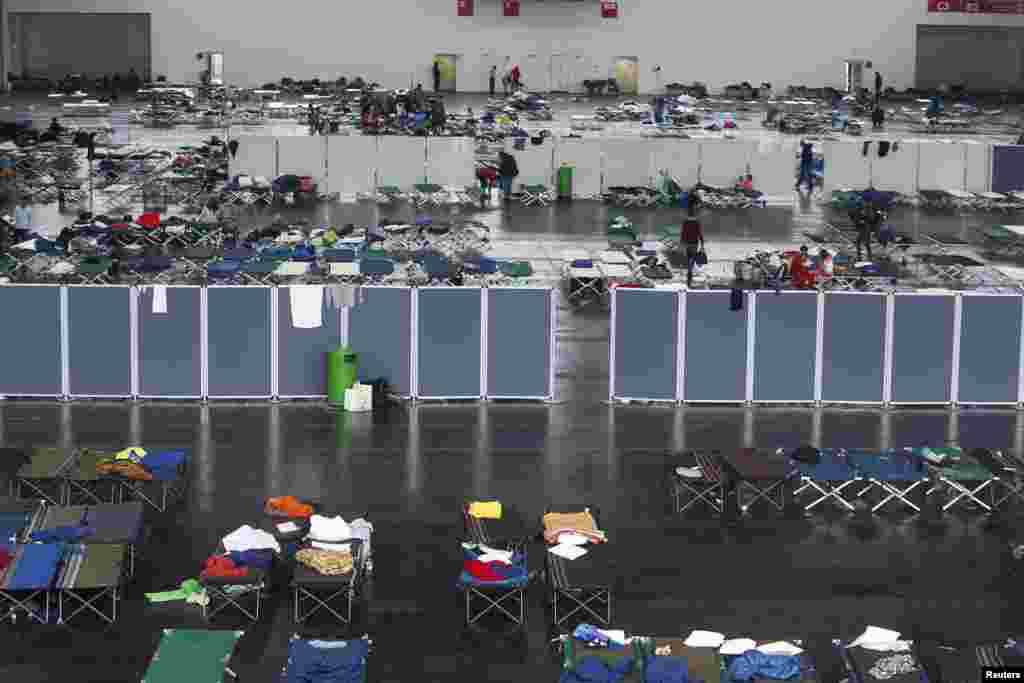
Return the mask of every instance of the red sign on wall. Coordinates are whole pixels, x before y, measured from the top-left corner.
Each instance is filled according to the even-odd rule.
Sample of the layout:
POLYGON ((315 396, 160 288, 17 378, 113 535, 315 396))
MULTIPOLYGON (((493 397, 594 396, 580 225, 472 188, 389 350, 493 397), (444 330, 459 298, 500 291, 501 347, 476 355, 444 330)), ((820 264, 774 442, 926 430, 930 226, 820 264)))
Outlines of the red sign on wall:
POLYGON ((603 18, 618 18, 618 4, 617 0, 602 0, 601 5, 601 14, 603 18))
POLYGON ((474 15, 474 0, 457 0, 457 12, 459 17, 470 17, 474 15))
POLYGON ((520 13, 520 0, 504 0, 503 5, 505 17, 518 17, 520 13))
POLYGON ((1024 0, 928 0, 928 11, 934 13, 966 13, 1000 15, 1024 15, 1024 0))

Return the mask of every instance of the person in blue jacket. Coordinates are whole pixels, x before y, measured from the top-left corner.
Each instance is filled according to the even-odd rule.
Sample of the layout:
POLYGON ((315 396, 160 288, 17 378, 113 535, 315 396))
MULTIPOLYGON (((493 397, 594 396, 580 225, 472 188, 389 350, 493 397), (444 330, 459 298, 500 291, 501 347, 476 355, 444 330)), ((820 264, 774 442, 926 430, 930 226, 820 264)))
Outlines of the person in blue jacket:
POLYGON ((814 159, 813 144, 806 141, 801 141, 800 171, 795 190, 799 190, 801 186, 806 180, 809 192, 813 191, 815 183, 814 174, 814 159))

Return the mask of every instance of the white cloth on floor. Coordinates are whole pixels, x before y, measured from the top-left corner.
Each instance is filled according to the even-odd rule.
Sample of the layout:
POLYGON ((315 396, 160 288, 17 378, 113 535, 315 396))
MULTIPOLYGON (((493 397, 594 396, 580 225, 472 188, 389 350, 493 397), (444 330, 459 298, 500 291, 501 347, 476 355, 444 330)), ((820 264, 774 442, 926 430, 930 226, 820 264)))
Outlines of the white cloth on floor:
POLYGON ((869 625, 859 637, 850 643, 848 647, 855 647, 869 643, 874 644, 891 643, 899 640, 902 633, 883 628, 869 625))
POLYGON ((739 655, 743 653, 757 648, 756 641, 748 638, 739 638, 725 641, 720 648, 719 652, 723 655, 739 655))
POLYGON ((698 630, 692 631, 683 643, 689 647, 703 647, 720 648, 725 641, 725 637, 722 633, 698 630))
POLYGON ((323 323, 322 309, 323 305, 323 286, 302 285, 289 287, 292 322, 293 328, 302 329, 312 329, 322 327, 323 323))
POLYGON ((757 651, 767 655, 777 655, 794 656, 803 652, 803 649, 791 643, 784 641, 768 643, 757 647, 757 651))
POLYGON ((911 651, 911 641, 898 640, 881 643, 871 643, 865 642, 859 646, 868 650, 879 652, 887 652, 902 653, 911 651))
POLYGON ((167 290, 166 286, 160 285, 155 285, 153 288, 152 313, 159 314, 166 314, 168 311, 167 294, 167 290))
POLYGON ((342 517, 338 516, 332 518, 319 515, 313 515, 310 519, 310 523, 309 538, 327 542, 334 542, 347 540, 353 537, 352 531, 350 526, 342 517))
POLYGON ((280 546, 277 540, 268 532, 254 528, 249 525, 245 525, 225 536, 222 540, 222 544, 227 552, 240 552, 251 550, 271 549, 280 554, 280 546))

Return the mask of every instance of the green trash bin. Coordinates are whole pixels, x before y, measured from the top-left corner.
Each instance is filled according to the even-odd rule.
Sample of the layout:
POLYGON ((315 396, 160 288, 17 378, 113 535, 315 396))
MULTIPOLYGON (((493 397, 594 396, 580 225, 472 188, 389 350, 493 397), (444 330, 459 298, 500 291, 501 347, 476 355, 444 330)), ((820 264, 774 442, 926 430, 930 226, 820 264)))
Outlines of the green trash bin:
POLYGON ((573 194, 572 190, 573 184, 573 177, 574 167, 568 164, 563 163, 558 170, 557 177, 558 199, 572 199, 573 194))
POLYGON ((345 391, 353 386, 357 382, 358 356, 347 344, 334 351, 327 352, 327 381, 328 403, 338 405, 344 405, 345 391))

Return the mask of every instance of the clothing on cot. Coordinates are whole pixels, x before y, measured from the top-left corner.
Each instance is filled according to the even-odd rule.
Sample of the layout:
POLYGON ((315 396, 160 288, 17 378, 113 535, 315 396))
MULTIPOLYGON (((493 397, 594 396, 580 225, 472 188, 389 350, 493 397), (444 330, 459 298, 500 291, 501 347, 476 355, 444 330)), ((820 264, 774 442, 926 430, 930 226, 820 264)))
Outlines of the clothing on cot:
POLYGON ((369 646, 367 640, 356 640, 337 642, 324 642, 295 639, 289 643, 289 660, 286 683, 363 683, 369 646))
POLYGON ((315 329, 323 326, 322 310, 323 306, 323 286, 294 286, 289 288, 292 320, 293 328, 300 329, 315 329))
POLYGON ((160 285, 153 286, 152 312, 156 314, 165 314, 168 312, 167 299, 167 290, 166 286, 160 285))

